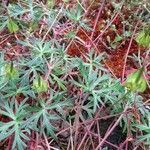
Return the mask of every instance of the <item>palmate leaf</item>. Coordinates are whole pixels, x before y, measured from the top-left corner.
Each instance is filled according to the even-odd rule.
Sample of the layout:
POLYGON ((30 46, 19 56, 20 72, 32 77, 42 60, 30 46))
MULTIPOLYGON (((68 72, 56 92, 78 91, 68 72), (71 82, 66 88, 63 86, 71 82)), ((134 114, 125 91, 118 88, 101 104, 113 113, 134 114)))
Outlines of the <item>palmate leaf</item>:
POLYGON ((7 123, 0 122, 0 141, 1 141, 13 134, 15 132, 15 128, 13 128, 14 124, 14 121, 11 121, 7 123))
POLYGON ((9 19, 5 16, 0 16, 0 31, 4 29, 7 25, 7 19, 9 19))
POLYGON ((23 4, 19 3, 15 4, 9 4, 8 6, 8 10, 9 16, 15 18, 15 19, 18 18, 26 13, 30 13, 30 17, 32 17, 28 19, 36 20, 41 19, 39 18, 43 15, 42 10, 42 8, 41 7, 34 4, 33 1, 29 0, 25 1, 25 0, 23 2, 23 4))
POLYGON ((65 91, 66 89, 65 82, 56 76, 57 75, 52 74, 51 75, 53 78, 57 83, 59 87, 65 91))
POLYGON ((139 125, 140 124, 136 124, 135 127, 139 129, 143 134, 139 136, 138 135, 138 139, 137 143, 142 142, 144 142, 145 145, 149 145, 150 143, 150 113, 149 111, 147 115, 146 116, 146 120, 145 118, 144 123, 139 125))
POLYGON ((100 103, 103 104, 104 102, 103 103, 102 99, 105 100, 105 94, 106 94, 111 91, 111 89, 107 87, 105 89, 104 86, 105 86, 107 82, 108 84, 109 76, 104 74, 102 76, 100 69, 94 69, 94 67, 93 66, 89 67, 87 66, 88 64, 81 63, 79 67, 81 75, 82 76, 79 76, 78 82, 74 80, 71 81, 73 84, 81 88, 82 88, 83 92, 91 94, 91 97, 90 95, 89 100, 93 102, 93 112, 97 111, 96 110, 96 108, 98 108, 100 103))
POLYGON ((8 85, 1 90, 3 97, 3 99, 6 99, 20 94, 26 95, 24 96, 32 95, 32 91, 30 90, 30 86, 28 86, 16 87, 18 86, 13 83, 9 83, 11 84, 6 84, 8 85))
MULTIPOLYGON (((64 115, 63 112, 63 107, 67 106, 71 106, 71 104, 70 100, 64 100, 64 98, 63 94, 57 93, 53 93, 52 90, 50 95, 51 95, 50 99, 46 101, 41 99, 40 99, 36 105, 30 108, 30 111, 33 112, 33 115, 27 120, 30 125, 31 121, 35 126, 33 126, 33 129, 37 130, 37 128, 40 132, 45 133, 46 131, 47 135, 51 135, 52 138, 57 139, 54 132, 57 129, 52 125, 52 121, 60 119, 60 116, 57 115, 54 110, 58 111, 61 115, 64 115)), ((65 116, 61 116, 63 117, 65 116)))
POLYGON ((22 15, 30 10, 26 9, 18 3, 19 4, 9 4, 8 9, 9 16, 12 17, 16 18, 20 15, 22 15))
POLYGON ((70 19, 76 22, 80 21, 80 20, 82 16, 83 11, 80 5, 79 4, 77 9, 73 8, 70 10, 66 10, 66 14, 68 17, 70 19))
POLYGON ((7 117, 12 121, 4 122, 0 122, 0 141, 1 141, 12 135, 14 138, 12 148, 13 149, 18 148, 16 149, 23 150, 26 146, 25 141, 29 140, 29 139, 26 134, 30 134, 30 128, 27 126, 25 126, 26 122, 25 120, 28 114, 26 110, 26 109, 28 106, 26 103, 25 105, 26 99, 19 104, 18 103, 15 99, 12 99, 12 101, 7 101, 1 102, 0 113, 0 114, 7 117))
MULTIPOLYGON (((24 134, 23 130, 20 130, 19 131, 18 125, 16 125, 15 129, 18 129, 18 130, 15 130, 14 143, 13 141, 12 149, 13 149, 17 146, 18 149, 20 150, 24 150, 24 147, 26 147, 26 145, 24 141, 23 142, 23 138, 25 141, 31 140, 26 136, 26 134, 24 134)), ((25 132, 26 133, 27 133, 27 128, 25 132)), ((28 133, 30 133, 29 131, 28 133)))
POLYGON ((40 132, 44 132, 45 134, 45 130, 47 130, 47 134, 51 135, 55 140, 56 138, 56 137, 54 133, 55 129, 51 124, 51 122, 49 121, 53 120, 57 120, 59 119, 58 116, 54 115, 48 113, 48 110, 47 110, 43 108, 44 109, 34 107, 30 109, 35 109, 37 110, 38 108, 38 111, 33 113, 32 117, 30 117, 27 121, 29 125, 32 121, 34 125, 32 128, 35 130, 38 130, 40 132), (42 122, 42 124, 37 123, 41 120, 42 122))

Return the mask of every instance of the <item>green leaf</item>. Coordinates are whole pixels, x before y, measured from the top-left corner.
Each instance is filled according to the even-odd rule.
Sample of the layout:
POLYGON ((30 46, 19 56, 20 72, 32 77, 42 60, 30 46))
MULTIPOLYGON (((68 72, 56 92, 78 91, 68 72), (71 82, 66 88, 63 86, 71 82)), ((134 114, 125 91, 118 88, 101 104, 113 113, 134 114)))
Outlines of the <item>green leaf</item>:
POLYGON ((117 35, 114 40, 114 42, 118 42, 122 40, 123 39, 122 36, 121 36, 117 34, 117 35))
POLYGON ((9 118, 8 121, 9 122, 0 122, 0 141, 1 141, 9 137, 9 136, 13 136, 13 140, 12 149, 14 149, 16 148, 20 150, 24 149, 26 146, 25 142, 29 139, 26 134, 26 133, 30 134, 29 128, 29 124, 27 127, 25 120, 28 114, 27 114, 26 110, 25 110, 28 105, 26 103, 25 105, 26 99, 24 100, 19 104, 18 104, 17 100, 13 99, 14 100, 7 102, 9 101, 4 101, 4 102, 0 104, 0 113, 7 116, 9 118))
POLYGON ((56 76, 53 74, 51 74, 51 75, 57 83, 59 87, 63 89, 65 91, 66 90, 66 86, 64 84, 66 83, 64 81, 60 79, 56 76))

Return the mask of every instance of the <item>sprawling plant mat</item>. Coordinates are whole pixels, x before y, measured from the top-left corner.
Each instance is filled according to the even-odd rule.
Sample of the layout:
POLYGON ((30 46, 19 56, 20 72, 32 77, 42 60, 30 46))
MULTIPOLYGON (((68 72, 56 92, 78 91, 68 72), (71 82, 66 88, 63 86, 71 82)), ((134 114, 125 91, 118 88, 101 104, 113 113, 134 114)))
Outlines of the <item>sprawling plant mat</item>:
POLYGON ((102 150, 150 150, 150 38, 150 5, 148 0, 48 0, 2 0, 0 3, 0 149, 4 150, 102 150))

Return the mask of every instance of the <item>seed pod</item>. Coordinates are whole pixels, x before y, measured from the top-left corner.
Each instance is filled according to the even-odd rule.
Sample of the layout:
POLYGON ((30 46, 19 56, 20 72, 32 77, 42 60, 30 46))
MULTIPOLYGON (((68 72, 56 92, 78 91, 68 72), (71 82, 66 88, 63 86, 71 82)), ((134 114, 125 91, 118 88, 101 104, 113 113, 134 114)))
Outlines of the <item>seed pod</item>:
POLYGON ((48 85, 46 81, 40 76, 39 77, 33 80, 33 84, 32 88, 38 93, 46 92, 48 89, 48 85))
POLYGON ((136 71, 132 73, 128 76, 126 82, 125 80, 124 86, 127 87, 128 90, 135 92, 143 92, 145 91, 147 87, 147 83, 145 78, 144 78, 142 74, 143 74, 144 69, 143 67, 141 68, 136 71))
POLYGON ((137 37, 136 40, 139 45, 145 47, 150 47, 150 28, 149 28, 147 29, 146 29, 140 32, 137 37))
POLYGON ((14 67, 13 62, 10 63, 12 64, 6 64, 4 68, 6 76, 8 79, 13 79, 17 78, 19 74, 17 69, 14 67))

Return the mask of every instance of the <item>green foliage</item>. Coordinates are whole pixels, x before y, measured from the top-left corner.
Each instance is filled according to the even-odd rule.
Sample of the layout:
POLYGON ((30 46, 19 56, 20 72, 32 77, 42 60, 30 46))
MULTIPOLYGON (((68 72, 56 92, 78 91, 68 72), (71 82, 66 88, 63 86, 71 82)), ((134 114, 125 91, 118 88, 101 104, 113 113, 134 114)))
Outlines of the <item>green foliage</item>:
POLYGON ((16 84, 16 82, 9 82, 2 88, 1 93, 3 94, 2 98, 5 99, 11 97, 20 96, 18 95, 22 94, 26 96, 31 96, 32 95, 32 91, 31 91, 29 86, 19 86, 19 88, 16 84))
POLYGON ((100 61, 104 59, 103 53, 102 55, 93 54, 92 50, 86 58, 87 62, 83 62, 82 60, 79 60, 79 71, 78 82, 74 80, 71 81, 72 83, 80 88, 81 88, 84 93, 88 93, 90 95, 89 98, 89 104, 90 106, 92 101, 93 105, 93 112, 95 112, 100 105, 100 104, 102 105, 105 103, 111 103, 109 102, 116 103, 114 102, 118 100, 118 98, 114 96, 116 96, 120 95, 122 91, 123 87, 116 82, 116 84, 111 78, 105 69, 101 63, 100 65, 100 61))
POLYGON ((80 5, 78 5, 77 9, 66 10, 66 13, 68 17, 72 20, 76 22, 79 22, 81 19, 83 12, 83 11, 80 5))
POLYGON ((20 27, 24 29, 25 28, 34 28, 29 26, 31 26, 31 20, 36 24, 41 18, 44 12, 42 7, 33 3, 33 1, 27 0, 28 1, 23 1, 23 3, 9 3, 8 8, 7 6, 7 10, 8 16, 5 12, 5 9, 3 9, 0 11, 4 13, 4 15, 0 16, 0 30, 3 30, 7 25, 8 30, 11 32, 16 32, 21 29, 20 28, 20 27), (27 19, 23 19, 23 16, 28 14, 28 18, 27 19))
MULTIPOLYGON (((86 14, 86 5, 77 1, 76 5, 70 7, 69 0, 64 0, 62 6, 55 6, 56 1, 52 0, 44 1, 22 0, 15 2, 9 2, 9 6, 0 7, 0 11, 4 15, 0 15, 0 31, 10 35, 9 39, 2 35, 2 49, 0 46, 0 135, 0 142, 9 141, 12 145, 11 150, 17 149, 19 150, 28 149, 28 143, 32 141, 31 135, 37 134, 42 142, 42 138, 46 136, 48 139, 56 142, 61 145, 62 143, 57 135, 67 129, 67 132, 71 133, 71 138, 76 136, 76 131, 80 131, 76 128, 80 127, 86 132, 84 127, 88 127, 88 121, 93 124, 92 133, 95 130, 95 122, 94 118, 102 107, 107 113, 101 111, 98 117, 105 117, 106 113, 110 115, 117 116, 123 112, 127 102, 129 105, 129 110, 133 108, 136 100, 137 110, 143 115, 142 124, 138 124, 132 112, 128 113, 128 117, 124 116, 120 122, 120 125, 125 132, 129 130, 135 132, 139 129, 144 134, 139 136, 139 142, 145 142, 146 145, 150 141, 148 116, 143 106, 142 97, 138 93, 135 100, 134 92, 144 92, 147 86, 146 81, 142 75, 144 69, 139 69, 128 76, 124 86, 120 82, 120 80, 113 77, 105 66, 104 61, 108 57, 106 53, 97 53, 92 48, 88 49, 89 53, 83 54, 80 58, 76 57, 72 57, 68 55, 69 46, 73 43, 78 44, 77 41, 87 48, 89 42, 94 48, 98 45, 97 41, 92 42, 97 32, 95 28, 93 39, 90 39, 90 29, 86 14), (88 42, 77 34, 80 29, 87 32, 87 36, 88 42), (131 125, 127 122, 129 117, 131 125), (125 86, 129 89, 127 92, 125 86), (64 124, 66 129, 62 128, 64 124)), ((129 37, 131 32, 125 30, 123 36, 118 33, 113 42, 109 41, 110 46, 115 49, 124 37, 129 37)), ((145 44, 148 48, 149 39, 148 34, 150 33, 146 30, 139 35, 137 41, 141 45, 145 44)), ((114 6, 117 10, 121 8, 122 2, 114 6)), ((82 46, 78 49, 82 51, 82 46)), ((96 123, 100 123, 97 119, 96 123)), ((95 1, 90 1, 91 4, 95 1)), ((114 30, 117 34, 117 29, 114 30)))
POLYGON ((24 140, 26 141, 29 140, 29 136, 28 138, 27 134, 29 135, 31 134, 30 127, 31 126, 27 126, 25 118, 29 115, 26 110, 26 109, 28 106, 28 104, 25 104, 25 103, 27 99, 26 99, 19 104, 18 103, 16 99, 12 99, 10 102, 6 101, 5 102, 1 102, 0 114, 8 118, 11 121, 5 122, 0 121, 0 141, 9 137, 9 136, 13 136, 14 140, 13 141, 12 149, 15 149, 16 145, 17 146, 19 150, 23 150, 26 146, 24 140))
POLYGON ((29 109, 33 114, 32 117, 31 117, 26 121, 31 122, 32 122, 33 126, 33 129, 36 130, 38 129, 40 133, 41 132, 42 133, 46 131, 47 135, 51 135, 53 138, 57 139, 57 138, 54 132, 56 130, 54 126, 52 125, 52 121, 57 120, 63 118, 65 118, 65 115, 62 108, 65 107, 71 106, 71 101, 68 99, 64 98, 64 93, 54 93, 54 92, 51 88, 50 90, 50 94, 51 94, 49 99, 45 101, 46 100, 40 99, 39 99, 37 103, 29 109), (55 115, 55 111, 59 112, 60 116, 59 117, 56 113, 55 115))
POLYGON ((87 30, 91 30, 91 29, 88 25, 88 20, 86 19, 82 19, 83 15, 83 9, 82 8, 78 3, 77 8, 73 8, 69 10, 68 8, 66 11, 66 16, 71 20, 74 22, 76 23, 74 24, 80 24, 78 25, 86 29, 87 30))
POLYGON ((124 38, 122 37, 117 34, 114 40, 111 44, 112 49, 113 48, 116 48, 118 42, 119 42, 124 38))
POLYGON ((147 119, 145 119, 143 124, 138 124, 134 125, 144 134, 140 136, 138 138, 138 144, 140 142, 144 142, 145 145, 149 146, 150 142, 150 112, 148 112, 146 118, 147 119))

